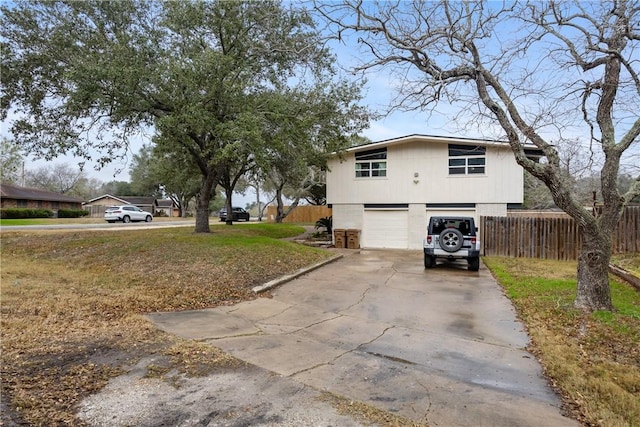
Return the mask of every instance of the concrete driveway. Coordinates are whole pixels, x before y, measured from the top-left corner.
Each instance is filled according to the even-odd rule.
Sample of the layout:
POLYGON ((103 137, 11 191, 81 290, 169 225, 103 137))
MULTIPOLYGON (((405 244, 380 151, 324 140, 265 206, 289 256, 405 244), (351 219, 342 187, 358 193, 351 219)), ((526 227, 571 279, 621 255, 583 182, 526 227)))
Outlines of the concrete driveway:
POLYGON ((468 272, 464 263, 439 265, 434 269, 424 270, 420 251, 363 251, 349 251, 345 257, 272 290, 273 298, 262 298, 228 307, 176 313, 160 313, 149 316, 159 328, 184 337, 208 342, 243 360, 316 389, 327 391, 436 426, 578 426, 577 422, 561 416, 558 398, 549 387, 534 356, 525 350, 528 338, 510 303, 484 266, 477 272, 468 272))

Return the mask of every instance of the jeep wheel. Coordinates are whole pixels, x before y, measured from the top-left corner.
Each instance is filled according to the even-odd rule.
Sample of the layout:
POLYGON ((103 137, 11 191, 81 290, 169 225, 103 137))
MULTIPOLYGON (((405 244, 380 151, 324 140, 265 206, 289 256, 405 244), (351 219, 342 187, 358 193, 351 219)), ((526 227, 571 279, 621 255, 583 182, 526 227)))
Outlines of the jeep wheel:
POLYGON ((436 262, 435 257, 425 254, 424 257, 424 264, 425 268, 433 268, 436 264, 436 262))
POLYGON ((447 252, 456 252, 462 247, 464 239, 462 233, 458 230, 454 228, 447 228, 440 233, 439 240, 440 247, 447 252))
POLYGON ((479 257, 468 258, 468 269, 471 271, 478 271, 479 269, 480 262, 479 257))

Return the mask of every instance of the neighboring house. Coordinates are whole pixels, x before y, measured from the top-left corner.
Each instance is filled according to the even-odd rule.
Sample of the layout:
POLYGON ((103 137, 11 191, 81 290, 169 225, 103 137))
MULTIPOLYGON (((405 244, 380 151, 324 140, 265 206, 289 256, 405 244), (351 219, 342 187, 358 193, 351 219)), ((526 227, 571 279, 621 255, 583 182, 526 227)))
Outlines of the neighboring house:
POLYGON ((41 189, 22 187, 10 184, 0 184, 0 204, 2 208, 24 208, 47 209, 56 212, 61 209, 74 210, 78 210, 82 209, 82 199, 61 194, 41 189))
MULTIPOLYGON (((327 202, 332 208, 334 229, 361 229, 359 241, 362 248, 388 248, 421 249, 429 217, 436 215, 450 215, 473 216, 478 220, 480 216, 506 216, 508 208, 521 206, 523 199, 523 170, 517 163, 507 143, 495 141, 421 135, 411 135, 353 147, 342 153, 334 153, 329 159, 327 177, 327 202)), ((526 152, 533 158, 539 158, 542 152, 531 145, 526 152)))
POLYGON ((172 199, 159 199, 155 202, 157 203, 156 209, 156 213, 162 212, 165 216, 172 217, 177 217, 181 214, 175 203, 172 199))
POLYGON ((121 205, 128 205, 126 204, 134 205, 150 213, 154 214, 157 206, 156 198, 152 197, 128 196, 116 196, 105 194, 105 195, 92 199, 84 203, 84 207, 90 211, 92 217, 101 216, 106 208, 110 206, 121 205))

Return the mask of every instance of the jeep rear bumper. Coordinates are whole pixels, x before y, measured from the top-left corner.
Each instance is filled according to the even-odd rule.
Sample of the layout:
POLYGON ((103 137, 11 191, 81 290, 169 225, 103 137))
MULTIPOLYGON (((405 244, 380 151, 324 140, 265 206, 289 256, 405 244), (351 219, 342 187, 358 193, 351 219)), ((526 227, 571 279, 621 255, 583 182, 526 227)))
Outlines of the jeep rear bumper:
POLYGON ((441 249, 428 248, 424 248, 424 254, 430 256, 434 256, 444 258, 452 258, 450 259, 459 258, 475 258, 480 256, 480 251, 471 249, 469 250, 460 250, 453 253, 448 252, 441 249))

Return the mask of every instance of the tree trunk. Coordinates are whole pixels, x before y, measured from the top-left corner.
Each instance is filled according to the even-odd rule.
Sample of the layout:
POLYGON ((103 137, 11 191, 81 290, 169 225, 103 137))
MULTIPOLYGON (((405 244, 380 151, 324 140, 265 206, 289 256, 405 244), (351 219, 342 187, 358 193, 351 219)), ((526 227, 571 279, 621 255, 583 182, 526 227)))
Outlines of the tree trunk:
POLYGON ((281 188, 277 188, 276 191, 276 198, 277 208, 275 222, 278 223, 282 223, 284 218, 284 204, 282 198, 282 192, 281 188))
POLYGON ((258 221, 262 221, 263 211, 261 207, 260 196, 260 185, 258 184, 255 185, 256 195, 256 201, 258 209, 258 221))
POLYGON ((179 200, 179 216, 182 218, 186 218, 188 213, 188 211, 189 199, 185 196, 181 196, 179 200))
POLYGON ((196 214, 195 233, 210 233, 209 217, 210 215, 209 205, 211 198, 212 190, 216 181, 215 177, 213 173, 209 173, 203 177, 201 188, 196 200, 196 214))
POLYGON ((226 207, 227 213, 225 221, 226 225, 233 225, 233 216, 232 197, 233 189, 229 186, 228 185, 225 189, 226 203, 226 207))
POLYGON ((196 203, 196 214, 195 233, 210 233, 209 218, 209 205, 210 197, 208 193, 202 192, 197 196, 196 203))
POLYGON ((577 277, 578 281, 577 294, 574 304, 577 308, 587 311, 603 310, 612 311, 613 307, 611 299, 609 283, 609 264, 611 256, 612 240, 612 234, 599 230, 583 231, 582 232, 583 241, 581 250, 578 259, 577 277))

